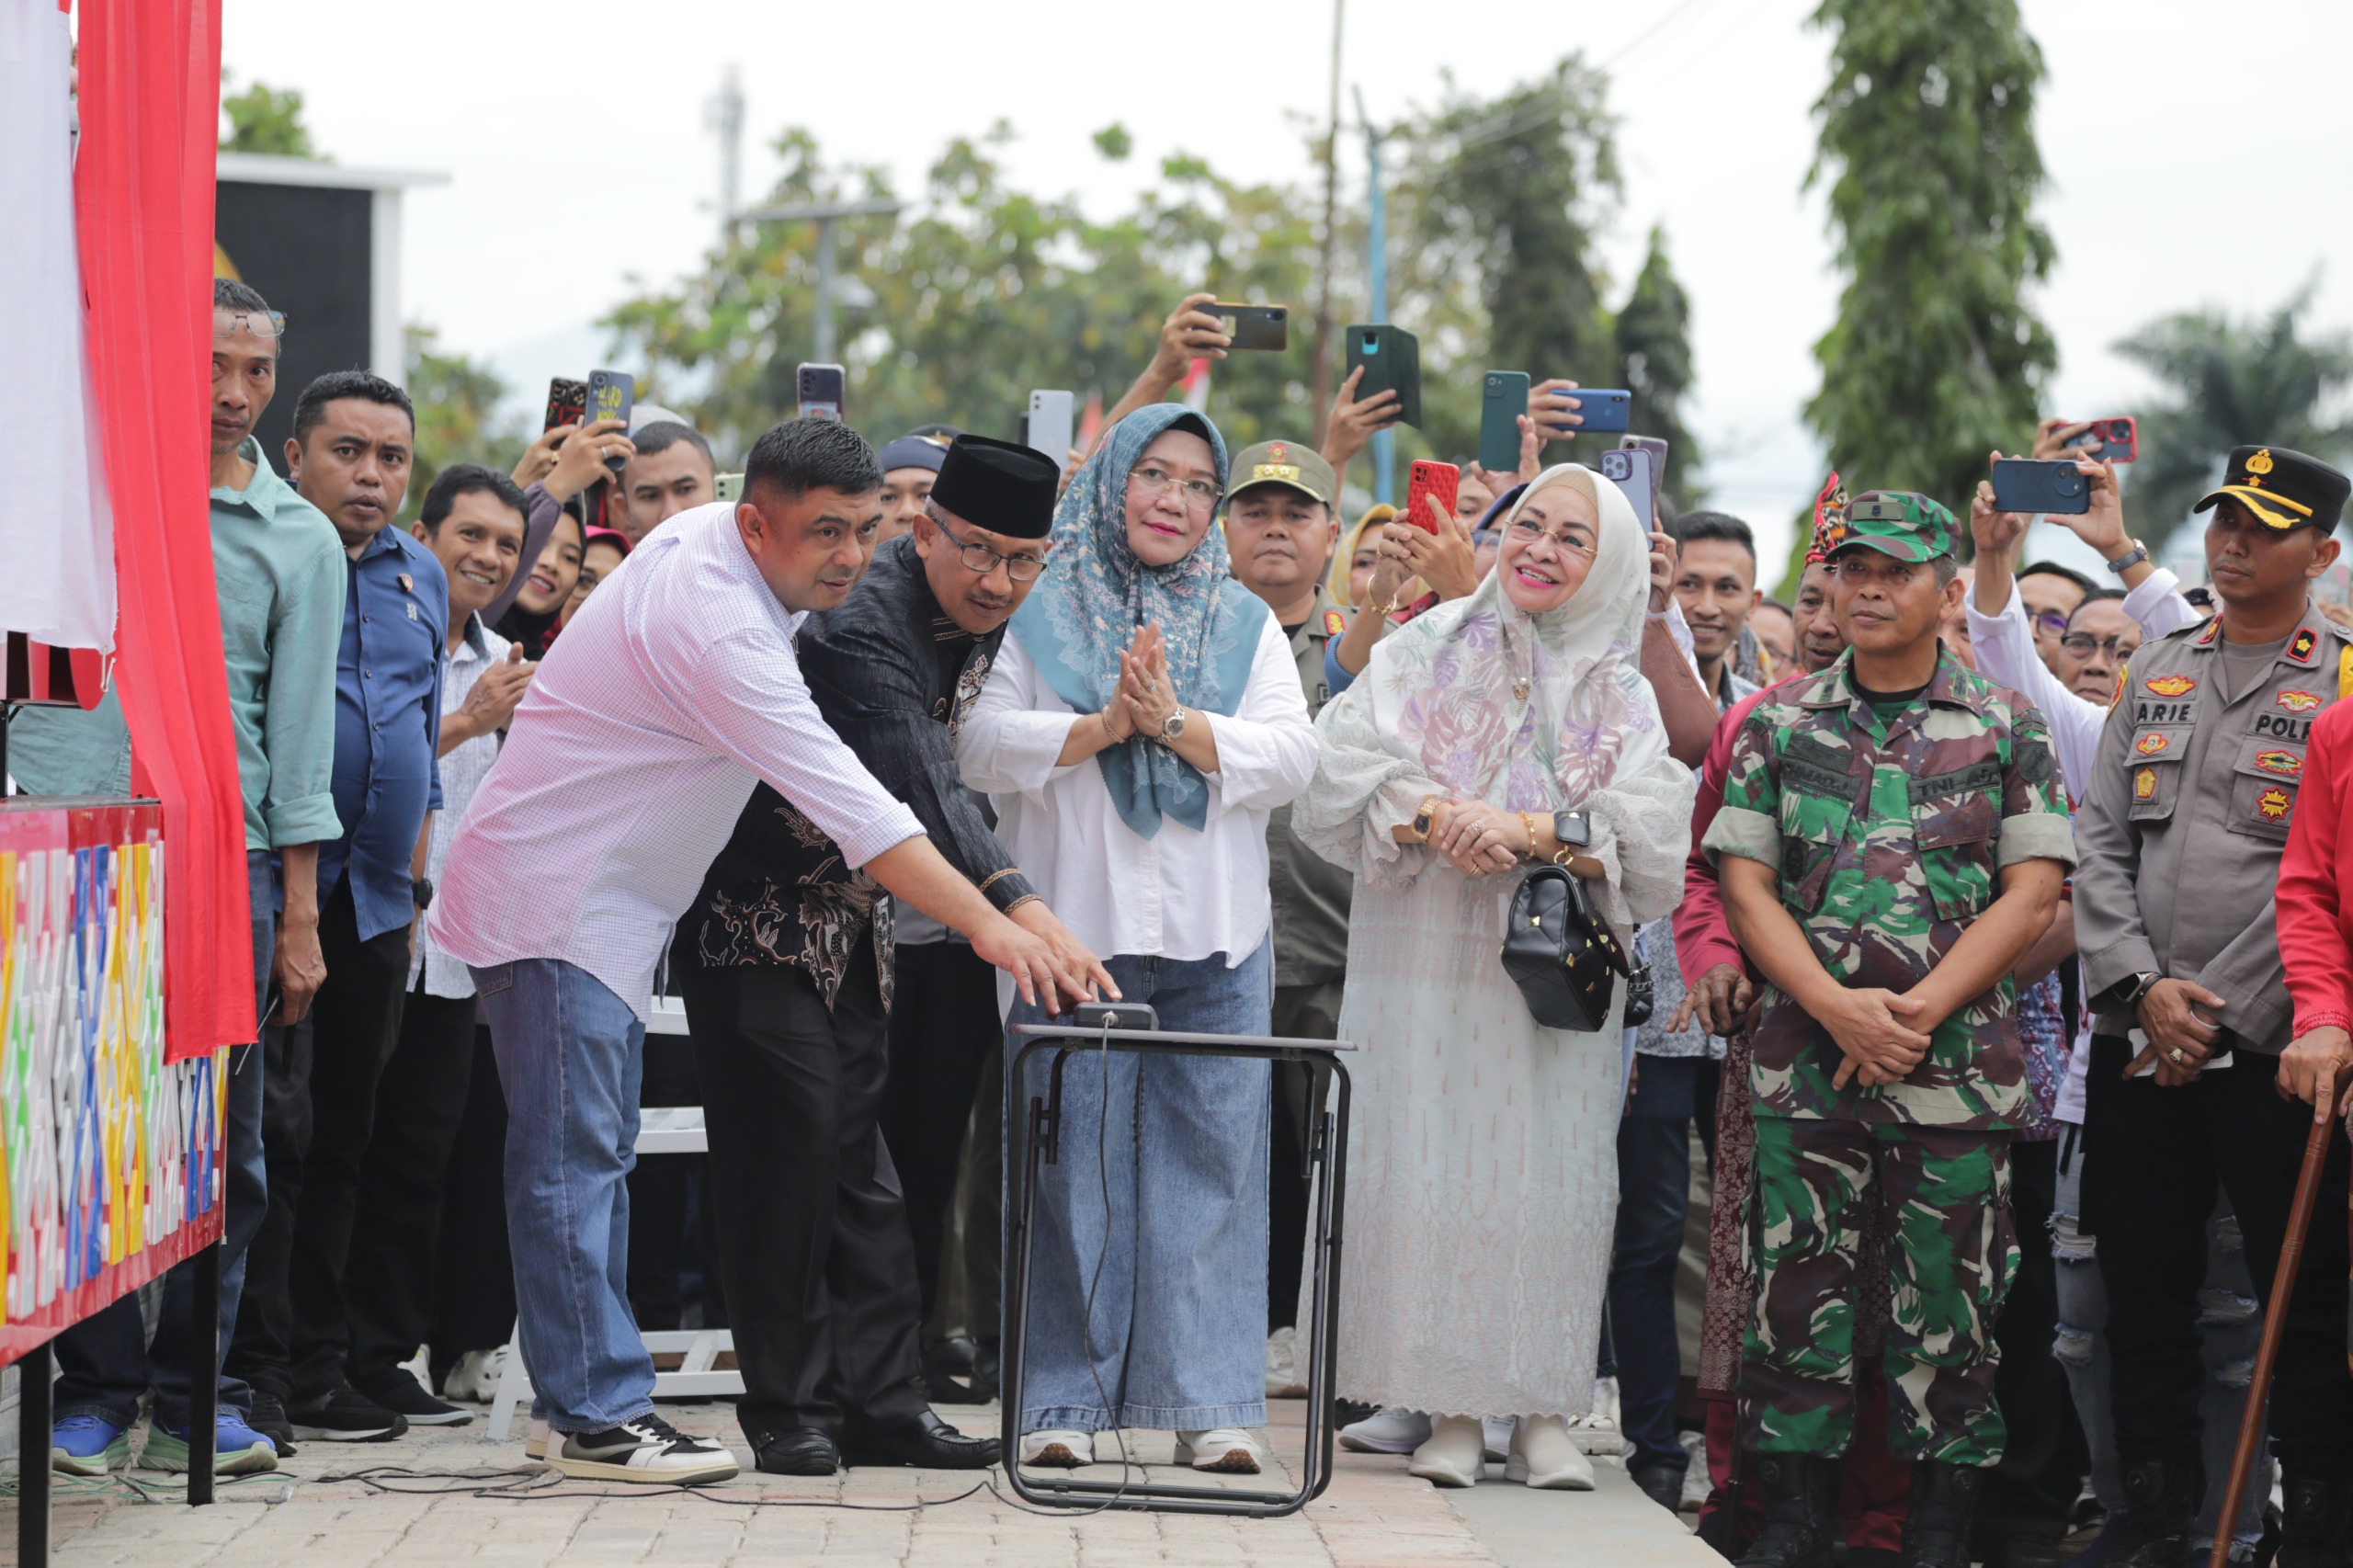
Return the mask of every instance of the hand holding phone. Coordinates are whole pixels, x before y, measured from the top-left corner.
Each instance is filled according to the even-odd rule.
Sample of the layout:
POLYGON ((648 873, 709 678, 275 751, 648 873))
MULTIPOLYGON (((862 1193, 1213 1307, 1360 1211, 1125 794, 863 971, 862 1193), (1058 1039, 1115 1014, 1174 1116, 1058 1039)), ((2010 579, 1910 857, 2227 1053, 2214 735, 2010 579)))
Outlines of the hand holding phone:
POLYGON ((1233 351, 1281 351, 1287 347, 1287 307, 1277 305, 1212 302, 1201 308, 1208 313, 1233 324, 1228 334, 1233 351))
POLYGON ((2046 461, 2029 459, 2002 458, 1992 460, 1993 505, 1997 511, 2019 514, 2080 514, 2089 510, 2089 482, 2073 460, 2046 461))

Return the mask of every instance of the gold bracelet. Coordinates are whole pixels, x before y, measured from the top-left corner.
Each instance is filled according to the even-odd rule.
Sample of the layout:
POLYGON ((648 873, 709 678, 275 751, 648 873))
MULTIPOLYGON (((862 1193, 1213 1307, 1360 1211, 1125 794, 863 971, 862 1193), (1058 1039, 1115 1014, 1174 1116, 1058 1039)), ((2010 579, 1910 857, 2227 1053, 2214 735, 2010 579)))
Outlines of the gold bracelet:
POLYGON ((1531 860, 1538 858, 1537 852, 1536 829, 1533 817, 1529 813, 1523 812, 1518 813, 1528 833, 1528 845, 1527 857, 1531 860))

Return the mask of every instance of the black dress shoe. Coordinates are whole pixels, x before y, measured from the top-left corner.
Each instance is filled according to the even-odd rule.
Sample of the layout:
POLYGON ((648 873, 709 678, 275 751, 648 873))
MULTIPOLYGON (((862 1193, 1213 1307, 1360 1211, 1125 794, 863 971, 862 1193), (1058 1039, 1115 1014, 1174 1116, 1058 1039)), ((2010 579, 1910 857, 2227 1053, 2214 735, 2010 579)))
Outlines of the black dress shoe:
POLYGON ((1631 1477, 1637 1488, 1652 1500, 1671 1513, 1679 1513, 1684 1485, 1684 1471, 1668 1465, 1659 1465, 1634 1471, 1631 1477))
POLYGON ((798 1427, 752 1438, 756 1468, 762 1472, 806 1476, 831 1476, 842 1468, 842 1457, 833 1438, 822 1430, 812 1427, 798 1427))
POLYGON ((959 1470, 986 1469, 999 1462, 1002 1443, 996 1437, 967 1437, 927 1409, 917 1415, 883 1423, 853 1422, 843 1443, 843 1463, 851 1466, 913 1466, 920 1468, 959 1470))

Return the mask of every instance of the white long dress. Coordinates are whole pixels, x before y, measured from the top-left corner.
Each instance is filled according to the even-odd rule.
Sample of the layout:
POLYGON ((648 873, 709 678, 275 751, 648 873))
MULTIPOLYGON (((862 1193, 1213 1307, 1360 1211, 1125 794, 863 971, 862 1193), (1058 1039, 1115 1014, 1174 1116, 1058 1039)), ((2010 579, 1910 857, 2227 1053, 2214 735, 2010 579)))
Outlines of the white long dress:
POLYGON ((1641 536, 1622 498, 1602 485, 1604 545, 1587 584, 1564 609, 1529 618, 1496 591, 1494 574, 1469 598, 1440 607, 1380 643, 1363 677, 1321 712, 1319 776, 1294 807, 1294 824, 1314 851, 1357 873, 1340 1037, 1354 1043, 1336 1377, 1342 1396, 1446 1415, 1582 1415, 1590 1405, 1615 1218, 1622 981, 1606 1029, 1590 1035, 1540 1028, 1497 958, 1515 874, 1470 880, 1427 846, 1397 845, 1391 835, 1428 794, 1482 799, 1514 812, 1583 808, 1592 824, 1590 853, 1608 871, 1595 900, 1622 941, 1677 901, 1688 843, 1693 778, 1666 754, 1663 722, 1632 654, 1642 612, 1641 536))

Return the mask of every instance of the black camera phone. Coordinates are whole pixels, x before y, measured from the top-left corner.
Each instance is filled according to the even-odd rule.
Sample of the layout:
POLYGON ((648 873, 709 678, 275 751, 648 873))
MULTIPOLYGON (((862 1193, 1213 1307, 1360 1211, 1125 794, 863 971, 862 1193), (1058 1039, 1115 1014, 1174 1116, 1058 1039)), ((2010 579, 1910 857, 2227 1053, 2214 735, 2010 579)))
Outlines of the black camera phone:
POLYGON ((2088 511, 2088 482, 2073 460, 2040 460, 2029 459, 1996 459, 1991 466, 1995 506, 1998 511, 2016 514, 2081 514, 2088 511))

